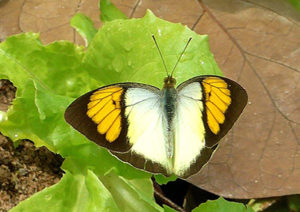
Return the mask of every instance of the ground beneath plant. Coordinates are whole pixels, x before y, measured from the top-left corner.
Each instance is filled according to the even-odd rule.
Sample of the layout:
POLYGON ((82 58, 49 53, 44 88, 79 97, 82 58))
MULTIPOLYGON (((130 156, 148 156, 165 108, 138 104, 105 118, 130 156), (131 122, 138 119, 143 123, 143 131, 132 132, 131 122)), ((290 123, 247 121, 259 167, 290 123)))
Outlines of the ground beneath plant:
POLYGON ((56 155, 44 147, 36 149, 32 142, 27 140, 24 140, 15 148, 12 141, 4 136, 0 135, 0 211, 7 211, 16 205, 21 201, 27 198, 33 194, 41 190, 58 182, 62 176, 63 171, 60 168, 63 159, 58 155, 56 155))

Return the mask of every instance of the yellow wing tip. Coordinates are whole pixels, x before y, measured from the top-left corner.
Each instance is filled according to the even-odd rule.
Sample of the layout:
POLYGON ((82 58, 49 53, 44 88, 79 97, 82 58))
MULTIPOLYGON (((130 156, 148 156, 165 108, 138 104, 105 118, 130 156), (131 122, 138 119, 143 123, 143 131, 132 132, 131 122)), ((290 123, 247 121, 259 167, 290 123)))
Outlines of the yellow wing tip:
POLYGON ((220 124, 223 124, 225 121, 225 113, 228 109, 230 104, 231 104, 231 94, 229 88, 228 90, 228 85, 222 78, 214 77, 207 77, 207 78, 203 80, 203 85, 205 93, 206 101, 206 103, 205 101, 208 124, 209 128, 210 128, 211 132, 217 135, 220 131, 220 124))

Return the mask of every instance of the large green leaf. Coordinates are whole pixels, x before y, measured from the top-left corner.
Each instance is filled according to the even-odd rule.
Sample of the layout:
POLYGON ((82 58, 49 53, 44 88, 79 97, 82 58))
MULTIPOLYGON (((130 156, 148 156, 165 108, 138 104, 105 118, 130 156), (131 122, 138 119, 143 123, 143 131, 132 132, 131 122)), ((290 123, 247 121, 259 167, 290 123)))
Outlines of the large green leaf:
POLYGON ((86 77, 87 73, 83 70, 81 61, 84 53, 82 49, 69 42, 59 42, 46 46, 42 45, 38 38, 37 34, 28 33, 10 37, 4 42, 0 44, 0 77, 11 80, 17 88, 16 98, 13 102, 13 106, 9 110, 7 114, 7 118, 0 123, 1 132, 14 140, 23 139, 27 138, 33 140, 37 146, 45 145, 50 149, 58 152, 69 146, 80 144, 87 140, 78 133, 76 133, 64 122, 63 115, 65 109, 74 97, 91 89, 97 87, 97 82, 90 79, 90 83, 86 83, 86 77))
POLYGON ((38 212, 44 210, 56 212, 71 211, 87 211, 91 212, 104 211, 122 211, 116 204, 114 199, 111 194, 103 184, 92 171, 88 171, 84 174, 80 174, 76 173, 74 174, 67 172, 58 184, 55 185, 35 194, 30 198, 22 202, 16 207, 11 210, 13 212, 23 211, 38 212))
POLYGON ((4 42, 0 44, 0 78, 10 79, 17 88, 16 98, 8 112, 0 114, 0 132, 14 140, 26 138, 34 141, 37 146, 46 146, 51 150, 60 154, 66 159, 62 167, 67 173, 59 184, 43 191, 30 198, 14 209, 18 211, 45 206, 47 210, 64 211, 65 205, 73 207, 74 211, 90 211, 108 207, 117 207, 123 209, 133 210, 137 208, 141 211, 155 211, 163 209, 156 204, 153 198, 153 189, 151 185, 151 175, 119 161, 104 149, 89 141, 67 124, 64 120, 64 112, 67 107, 75 98, 92 89, 109 83, 130 81, 147 83, 161 87, 163 79, 166 75, 162 62, 151 36, 155 35, 164 56, 168 69, 171 70, 177 60, 189 37, 194 38, 179 64, 175 75, 179 83, 191 77, 203 74, 221 74, 210 52, 206 36, 201 36, 180 24, 173 24, 157 18, 149 10, 145 18, 126 20, 116 20, 105 23, 94 37, 90 36, 91 43, 85 52, 83 48, 66 41, 56 42, 46 46, 41 43, 37 34, 28 33, 10 37, 4 42), (56 196, 63 198, 55 204, 53 203, 56 196), (82 199, 89 198, 88 203, 84 207, 82 199), (103 192, 104 197, 98 196, 99 192, 103 192), (63 193, 69 194, 64 197, 63 193))

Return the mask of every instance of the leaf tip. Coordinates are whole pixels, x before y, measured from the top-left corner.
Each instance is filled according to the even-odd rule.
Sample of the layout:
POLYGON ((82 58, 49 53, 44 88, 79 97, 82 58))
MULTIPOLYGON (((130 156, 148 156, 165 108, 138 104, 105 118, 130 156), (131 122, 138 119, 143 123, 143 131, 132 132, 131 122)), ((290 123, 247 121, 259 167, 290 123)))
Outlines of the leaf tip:
POLYGON ((147 9, 146 12, 145 17, 156 17, 154 13, 149 9, 147 9))

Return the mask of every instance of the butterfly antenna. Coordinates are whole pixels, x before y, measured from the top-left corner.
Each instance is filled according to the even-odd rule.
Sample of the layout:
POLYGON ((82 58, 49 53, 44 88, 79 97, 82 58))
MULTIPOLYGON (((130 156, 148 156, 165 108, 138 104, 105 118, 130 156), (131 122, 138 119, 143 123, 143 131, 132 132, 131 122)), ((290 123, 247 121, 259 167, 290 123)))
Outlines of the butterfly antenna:
POLYGON ((171 73, 171 77, 173 77, 174 70, 175 70, 180 60, 184 53, 187 48, 187 47, 192 39, 192 37, 190 37, 186 45, 185 46, 185 47, 177 61, 171 73))
POLYGON ((168 71, 163 57, 159 47, 156 40, 154 35, 152 35, 152 37, 159 52, 161 58, 163 62, 163 64, 167 74, 167 76, 169 76, 168 73, 168 71))

